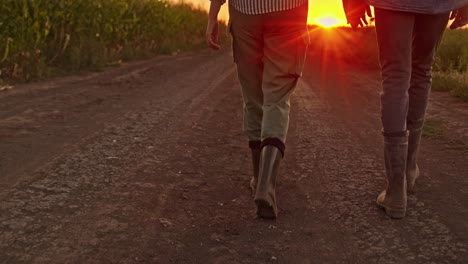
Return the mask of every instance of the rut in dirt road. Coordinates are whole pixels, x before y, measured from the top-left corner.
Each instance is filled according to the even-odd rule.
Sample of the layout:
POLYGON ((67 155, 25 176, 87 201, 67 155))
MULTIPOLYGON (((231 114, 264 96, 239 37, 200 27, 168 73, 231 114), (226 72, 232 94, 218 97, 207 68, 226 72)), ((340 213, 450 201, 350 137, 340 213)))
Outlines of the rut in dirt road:
MULTIPOLYGON (((416 194, 409 196, 408 217, 398 221, 390 220, 375 204, 375 198, 384 186, 378 99, 379 78, 377 71, 363 71, 354 68, 320 67, 320 57, 313 53, 309 57, 304 76, 293 97, 291 123, 286 155, 279 175, 277 195, 280 213, 277 221, 263 221, 255 217, 255 208, 248 185, 251 172, 250 158, 246 140, 241 131, 241 97, 235 69, 230 54, 205 52, 157 58, 83 76, 68 77, 20 87, 0 94, 0 175, 2 183, 0 201, 0 263, 377 263, 464 263, 468 261, 468 153, 452 148, 453 138, 424 139, 421 163, 423 173, 416 194)), ((467 105, 455 103, 451 117, 440 107, 450 101, 435 94, 430 113, 441 115, 456 128, 455 141, 465 143, 467 105)))

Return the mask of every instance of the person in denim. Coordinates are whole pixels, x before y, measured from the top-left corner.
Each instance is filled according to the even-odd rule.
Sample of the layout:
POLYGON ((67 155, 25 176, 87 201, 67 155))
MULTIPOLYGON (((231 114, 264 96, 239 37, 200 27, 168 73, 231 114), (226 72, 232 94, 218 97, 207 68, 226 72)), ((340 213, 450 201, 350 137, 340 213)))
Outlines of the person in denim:
POLYGON ((369 4, 375 6, 375 21, 380 58, 383 90, 381 94, 381 118, 383 127, 385 168, 387 180, 387 188, 377 197, 377 204, 385 210, 386 214, 393 218, 402 218, 406 216, 407 202, 407 191, 413 191, 416 180, 420 174, 417 159, 422 129, 432 81, 432 69, 435 53, 450 18, 455 20, 451 25, 452 30, 468 24, 468 0, 427 0, 423 1, 403 0, 343 0, 343 4, 349 24, 354 28, 367 24, 366 14, 370 16, 370 9, 369 4))

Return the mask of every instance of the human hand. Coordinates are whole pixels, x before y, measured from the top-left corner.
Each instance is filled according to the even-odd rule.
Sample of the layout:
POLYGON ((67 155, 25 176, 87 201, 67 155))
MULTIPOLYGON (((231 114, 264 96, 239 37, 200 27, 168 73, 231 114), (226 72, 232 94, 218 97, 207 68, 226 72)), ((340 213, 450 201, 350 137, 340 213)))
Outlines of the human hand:
POLYGON ((219 50, 220 49, 220 45, 218 43, 219 30, 218 27, 218 22, 217 20, 209 19, 205 36, 206 37, 206 41, 209 47, 215 50, 219 50))
POLYGON ((347 19, 348 24, 350 24, 353 29, 356 30, 359 26, 364 27, 364 25, 368 25, 368 23, 366 15, 372 18, 372 14, 370 6, 363 0, 343 0, 343 5, 344 9, 347 19))
POLYGON ((219 0, 215 0, 217 1, 211 1, 208 17, 208 23, 205 36, 206 41, 209 47, 215 50, 219 50, 221 48, 218 42, 219 31, 218 26, 218 16, 221 6, 225 1, 219 0))
POLYGON ((468 24, 468 5, 465 5, 465 6, 459 9, 452 12, 450 17, 451 21, 452 19, 454 20, 450 26, 450 29, 455 29, 460 28, 468 24))

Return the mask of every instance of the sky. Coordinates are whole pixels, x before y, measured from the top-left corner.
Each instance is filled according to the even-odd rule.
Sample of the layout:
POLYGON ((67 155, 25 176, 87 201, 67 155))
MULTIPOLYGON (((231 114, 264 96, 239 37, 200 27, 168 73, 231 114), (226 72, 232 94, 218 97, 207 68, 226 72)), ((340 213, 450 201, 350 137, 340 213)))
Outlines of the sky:
MULTIPOLYGON (((309 24, 321 24, 326 26, 345 25, 346 21, 344 13, 342 7, 342 0, 309 0, 309 24)), ((183 0, 183 2, 192 3, 196 6, 200 6, 207 9, 209 8, 210 0, 183 0)), ((219 18, 226 21, 228 20, 227 3, 222 8, 219 18)), ((175 2, 182 0, 171 0, 175 2)))

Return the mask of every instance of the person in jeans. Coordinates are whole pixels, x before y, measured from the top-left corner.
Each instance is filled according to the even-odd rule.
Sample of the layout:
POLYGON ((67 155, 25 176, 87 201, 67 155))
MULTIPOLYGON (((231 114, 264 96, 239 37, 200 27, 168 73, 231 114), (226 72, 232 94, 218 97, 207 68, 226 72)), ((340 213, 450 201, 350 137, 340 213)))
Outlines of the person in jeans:
MULTIPOLYGON (((290 98, 302 73, 308 41, 307 25, 308 5, 307 0, 229 0, 230 19, 228 27, 233 39, 232 49, 242 90, 243 100, 243 129, 248 138, 252 156, 254 174, 250 182, 250 186, 255 196, 254 200, 257 206, 257 216, 264 218, 276 218, 278 211, 276 203, 275 186, 280 162, 285 152, 285 145, 289 123, 290 103, 290 98)), ((216 50, 220 48, 218 41, 218 23, 217 19, 220 7, 227 0, 211 0, 206 37, 207 42, 210 47, 216 50)))
POLYGON ((468 24, 468 0, 429 0, 425 1, 395 0, 343 0, 343 4, 349 23, 354 28, 367 24, 366 13, 370 14, 369 4, 375 6, 375 22, 380 58, 383 90, 381 94, 381 118, 383 126, 385 168, 387 180, 387 188, 377 197, 377 204, 385 210, 386 214, 393 218, 402 218, 406 216, 407 202, 407 190, 413 191, 416 180, 420 173, 417 163, 417 159, 422 129, 431 86, 432 74, 432 66, 437 48, 448 23, 451 10, 454 21, 451 25, 452 30, 468 24))

